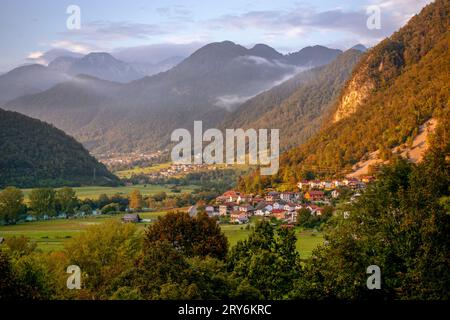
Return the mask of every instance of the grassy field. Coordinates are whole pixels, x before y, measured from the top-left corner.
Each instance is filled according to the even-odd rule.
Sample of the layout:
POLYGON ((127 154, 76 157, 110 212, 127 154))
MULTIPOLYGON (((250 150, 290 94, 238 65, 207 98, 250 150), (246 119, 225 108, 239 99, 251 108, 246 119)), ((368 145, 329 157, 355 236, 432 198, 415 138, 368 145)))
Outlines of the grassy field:
MULTIPOLYGON (((37 243, 39 249, 46 251, 55 251, 63 249, 64 243, 72 238, 93 224, 98 224, 110 220, 119 220, 122 215, 113 216, 107 215, 100 215, 102 216, 74 219, 61 219, 45 221, 31 222, 9 226, 0 226, 0 237, 26 236, 37 243)), ((298 239, 297 244, 297 248, 300 252, 301 258, 306 258, 310 256, 313 249, 324 242, 322 234, 311 231, 302 231, 298 230, 297 235, 298 239)), ((227 237, 231 246, 235 245, 238 241, 246 239, 251 231, 240 225, 220 225, 223 231, 227 237)), ((165 212, 147 212, 139 215, 145 219, 156 219, 157 217, 165 214, 165 212)), ((143 231, 151 222, 146 223, 141 223, 137 224, 139 230, 143 231)))
MULTIPOLYGON (((173 194, 170 189, 168 185, 152 185, 149 184, 145 185, 134 185, 130 186, 110 187, 93 186, 83 187, 77 187, 73 188, 80 199, 91 198, 96 199, 101 194, 106 194, 110 196, 115 194, 128 195, 134 190, 136 189, 140 191, 142 195, 151 195, 160 192, 164 191, 168 194, 173 194)), ((180 186, 181 192, 183 193, 185 192, 190 193, 197 187, 193 186, 180 186)), ((32 189, 22 189, 26 198, 32 189)))
POLYGON ((134 175, 143 174, 150 174, 155 173, 168 168, 171 166, 171 165, 171 162, 163 163, 147 167, 136 167, 132 169, 117 171, 114 173, 120 178, 129 178, 134 175))

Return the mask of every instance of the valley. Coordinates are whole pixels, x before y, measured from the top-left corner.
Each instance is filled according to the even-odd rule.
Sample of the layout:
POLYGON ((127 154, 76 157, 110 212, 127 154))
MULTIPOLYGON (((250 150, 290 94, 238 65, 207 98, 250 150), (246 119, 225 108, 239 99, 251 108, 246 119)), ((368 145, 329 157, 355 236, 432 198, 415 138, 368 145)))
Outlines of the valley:
MULTIPOLYGON (((326 0, 319 5, 256 3, 206 14, 197 4, 189 8, 181 6, 121 8, 135 13, 129 20, 111 4, 110 21, 90 20, 98 14, 97 10, 88 11, 83 29, 66 31, 26 40, 29 51, 19 63, 3 62, 11 68, 0 74, 0 300, 268 300, 324 300, 337 301, 450 300, 450 0, 420 1, 388 1, 374 6, 384 13, 380 28, 370 29, 365 12, 372 6, 350 3, 332 9, 326 0), (67 265, 79 270, 77 287, 67 286, 67 265), (371 276, 377 284, 370 285, 367 270, 379 270, 371 276)), ((37 26, 45 20, 28 17, 37 26)), ((20 39, 19 31, 10 32, 20 39)))

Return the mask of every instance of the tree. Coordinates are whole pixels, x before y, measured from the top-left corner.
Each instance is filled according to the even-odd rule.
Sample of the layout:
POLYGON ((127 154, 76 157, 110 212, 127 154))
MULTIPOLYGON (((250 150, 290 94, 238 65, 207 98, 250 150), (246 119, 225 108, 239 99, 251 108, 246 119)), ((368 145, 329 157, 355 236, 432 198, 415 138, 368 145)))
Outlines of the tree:
POLYGON ((215 219, 209 218, 207 214, 199 214, 195 217, 190 217, 188 213, 184 212, 171 212, 162 217, 159 217, 157 222, 149 226, 146 232, 145 239, 147 246, 156 241, 167 241, 172 244, 175 248, 181 251, 188 257, 197 256, 210 256, 222 259, 226 256, 228 249, 228 242, 226 237, 221 230, 215 219))
POLYGON ((98 203, 98 207, 101 208, 102 208, 108 204, 112 202, 110 201, 109 197, 105 194, 100 194, 97 201, 98 203))
POLYGON ((92 213, 92 209, 90 205, 88 204, 84 204, 80 206, 79 210, 85 214, 86 215, 91 215, 92 213))
POLYGON ((83 278, 82 282, 85 290, 88 290, 93 297, 100 299, 105 299, 118 289, 117 284, 117 279, 124 273, 128 272, 134 268, 134 263, 141 247, 141 243, 136 228, 133 224, 123 224, 117 221, 110 221, 99 225, 91 226, 84 232, 71 240, 65 247, 65 252, 68 258, 70 264, 74 264, 79 266, 83 274, 83 278))
POLYGON ((136 189, 132 191, 130 195, 129 205, 130 209, 135 210, 142 210, 142 207, 144 203, 142 196, 139 190, 136 189))
POLYGON ((23 256, 31 254, 36 248, 37 246, 36 242, 30 242, 29 238, 26 237, 22 235, 20 237, 16 237, 16 236, 9 238, 7 238, 5 242, 11 254, 15 256, 23 256))
POLYGON ((62 212, 68 215, 72 215, 75 213, 75 209, 78 203, 78 198, 76 197, 76 193, 72 188, 68 187, 66 187, 59 189, 56 193, 56 201, 58 206, 61 211, 62 212))
POLYGON ((325 297, 343 299, 364 299, 376 297, 386 299, 450 299, 450 237, 450 216, 443 205, 441 199, 449 195, 448 186, 450 182, 449 166, 443 153, 428 154, 420 165, 413 165, 404 160, 398 160, 390 166, 382 167, 376 183, 368 188, 359 199, 341 210, 347 211, 351 214, 344 219, 342 212, 330 219, 330 230, 326 236, 328 244, 315 250, 312 257, 305 266, 304 276, 296 281, 295 289, 291 293, 291 298, 318 299, 325 297), (369 265, 378 265, 381 270, 382 284, 380 290, 368 290, 366 286, 367 275, 366 270, 369 265))
POLYGON ((101 209, 101 213, 104 214, 113 214, 118 213, 120 212, 120 208, 119 204, 115 203, 111 203, 106 205, 101 209))
POLYGON ((228 258, 228 269, 236 279, 241 282, 247 281, 249 285, 257 290, 253 290, 255 295, 259 291, 266 299, 278 299, 282 298, 292 290, 293 281, 299 278, 301 273, 301 268, 299 255, 296 249, 296 236, 292 229, 282 227, 275 229, 269 222, 263 221, 257 225, 255 229, 248 239, 243 241, 239 241, 232 249, 228 258))
MULTIPOLYGON (((172 244, 167 241, 163 240, 161 241, 155 241, 147 243, 143 248, 141 255, 138 257, 135 268, 130 271, 128 276, 123 277, 122 285, 128 283, 133 287, 140 288, 140 294, 147 299, 155 299, 159 297, 163 286, 169 284, 182 283, 185 271, 189 266, 181 251, 177 250, 172 244)), ((168 294, 166 289, 165 297, 169 298, 168 294)))
POLYGON ((54 216, 56 213, 56 202, 55 198, 56 194, 54 190, 50 188, 40 188, 38 189, 33 189, 30 193, 29 198, 30 204, 30 208, 33 214, 37 217, 42 217, 43 215, 54 216))
POLYGON ((20 214, 25 212, 26 209, 23 203, 23 197, 24 199, 23 193, 21 190, 14 187, 8 187, 0 192, 0 220, 2 220, 7 224, 14 224, 18 219, 20 214))
POLYGON ((157 193, 152 196, 154 200, 158 202, 158 201, 162 201, 166 199, 167 198, 167 194, 166 193, 162 191, 157 193))
POLYGON ((48 300, 54 298, 56 293, 54 279, 45 265, 41 264, 37 255, 12 255, 6 250, 0 250, 0 300, 4 301, 13 300, 48 300))

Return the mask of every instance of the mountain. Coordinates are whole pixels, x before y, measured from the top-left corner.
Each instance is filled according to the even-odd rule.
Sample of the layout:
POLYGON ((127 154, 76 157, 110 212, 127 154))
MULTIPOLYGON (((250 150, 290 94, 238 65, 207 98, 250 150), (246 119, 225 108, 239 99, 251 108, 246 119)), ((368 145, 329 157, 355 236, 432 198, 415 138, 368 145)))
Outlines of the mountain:
POLYGON ((248 55, 254 56, 258 56, 264 58, 268 60, 277 60, 275 59, 281 60, 283 59, 283 55, 274 49, 267 45, 263 44, 256 44, 255 46, 247 51, 248 55))
POLYGON ((332 49, 319 45, 314 46, 309 46, 304 48, 297 52, 291 53, 284 57, 284 61, 290 64, 306 66, 319 66, 327 64, 333 60, 336 56, 343 52, 337 49, 332 49))
POLYGON ((7 111, 0 109, 0 147, 2 151, 0 155, 0 189, 9 186, 15 186, 25 188, 29 187, 48 186, 56 187, 66 185, 72 186, 85 185, 116 185, 121 182, 84 149, 80 143, 60 130, 48 124, 15 112, 7 111))
POLYGON ((32 65, 27 65, 16 68, 4 74, 0 75, 0 105, 8 101, 24 95, 40 92, 50 88, 58 83, 69 80, 70 77, 48 68, 39 64, 30 64, 32 65))
MULTIPOLYGON (((45 121, 56 125, 72 135, 82 128, 88 125, 93 119, 101 114, 102 108, 106 108, 114 104, 118 90, 121 86, 120 84, 99 79, 83 75, 75 77, 69 81, 61 83, 44 92, 34 95, 23 96, 9 102, 6 106, 11 105, 17 106, 15 110, 34 118, 45 119, 45 121)), ((95 135, 100 133, 95 128, 89 133, 95 135)))
POLYGON ((127 82, 141 78, 145 75, 137 71, 130 65, 117 59, 106 53, 92 53, 81 57, 77 54, 64 50, 50 51, 46 53, 45 57, 57 56, 49 63, 48 67, 40 64, 35 64, 25 65, 14 69, 4 74, 0 75, 0 105, 19 97, 39 93, 52 87, 57 84, 71 80, 72 77, 81 74, 88 75, 110 81, 127 82))
POLYGON ((171 132, 177 128, 192 128, 194 120, 204 120, 204 128, 217 126, 228 113, 250 98, 282 82, 303 70, 314 67, 314 63, 323 63, 323 60, 305 60, 308 65, 283 63, 284 56, 267 46, 259 45, 249 49, 229 41, 207 44, 168 71, 127 83, 108 86, 108 90, 99 94, 94 87, 84 86, 82 95, 90 98, 80 97, 78 79, 38 94, 13 100, 5 104, 7 109, 21 112, 51 123, 74 136, 92 151, 96 153, 142 151, 152 151, 165 148, 169 145, 171 132))
POLYGON ((80 59, 80 58, 68 56, 60 56, 51 61, 48 65, 49 68, 56 71, 64 73, 68 73, 70 69, 75 62, 76 61, 80 59))
POLYGON ((185 57, 177 56, 172 56, 156 63, 136 62, 131 62, 129 63, 135 70, 144 75, 149 76, 153 75, 158 73, 167 71, 175 66, 185 59, 185 57))
POLYGON ((263 128, 280 128, 280 150, 284 151, 304 142, 311 136, 318 131, 323 118, 337 98, 346 81, 350 75, 353 68, 360 59, 362 52, 355 50, 348 50, 340 55, 328 65, 302 72, 283 83, 252 98, 244 103, 234 112, 230 114, 220 127, 225 128, 252 128, 256 129, 263 128))
POLYGON ((391 153, 394 148, 401 148, 404 144, 412 146, 423 125, 431 119, 438 124, 431 139, 432 147, 445 154, 450 152, 448 142, 450 115, 449 109, 450 93, 450 49, 450 2, 438 0, 426 7, 397 32, 366 52, 343 89, 330 117, 318 134, 301 146, 293 149, 283 155, 278 176, 271 179, 291 183, 303 178, 308 171, 324 176, 341 176, 354 170, 354 165, 362 160, 368 159, 376 150, 384 161, 396 156, 391 153))
POLYGON ((361 44, 358 44, 354 46, 350 49, 358 50, 362 52, 366 52, 368 50, 365 46, 361 44))
MULTIPOLYGON (((113 57, 111 54, 102 52, 88 54, 80 59, 73 60, 66 73, 73 75, 84 74, 106 80, 126 83, 127 82, 138 79, 144 76, 128 64, 113 57)), ((66 58, 65 62, 67 62, 66 58)))

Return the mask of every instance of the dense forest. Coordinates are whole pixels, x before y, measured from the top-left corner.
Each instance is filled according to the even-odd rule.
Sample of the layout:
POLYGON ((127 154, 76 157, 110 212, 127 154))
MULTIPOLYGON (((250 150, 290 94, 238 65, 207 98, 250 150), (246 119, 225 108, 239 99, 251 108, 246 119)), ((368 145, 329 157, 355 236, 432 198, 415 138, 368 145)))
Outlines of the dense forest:
POLYGON ((26 187, 49 186, 55 187, 62 186, 97 185, 120 185, 120 180, 108 171, 105 166, 100 163, 77 141, 60 130, 50 125, 38 120, 30 118, 21 114, 0 109, 0 155, 0 189, 7 186, 26 187))
POLYGON ((241 181, 241 188, 258 189, 272 183, 294 183, 312 173, 324 176, 337 176, 342 175, 371 152, 378 150, 385 151, 387 159, 392 148, 406 142, 417 134, 419 126, 432 117, 436 119, 442 135, 443 143, 448 145, 450 82, 450 33, 449 29, 450 5, 449 1, 437 1, 424 8, 420 14, 412 18, 406 26, 367 52, 355 69, 341 96, 349 96, 349 91, 354 90, 352 81, 358 80, 360 87, 369 88, 369 94, 352 108, 343 108, 343 103, 337 103, 334 114, 325 122, 321 131, 306 143, 285 153, 281 158, 280 171, 276 177, 254 182, 255 174, 241 181))

